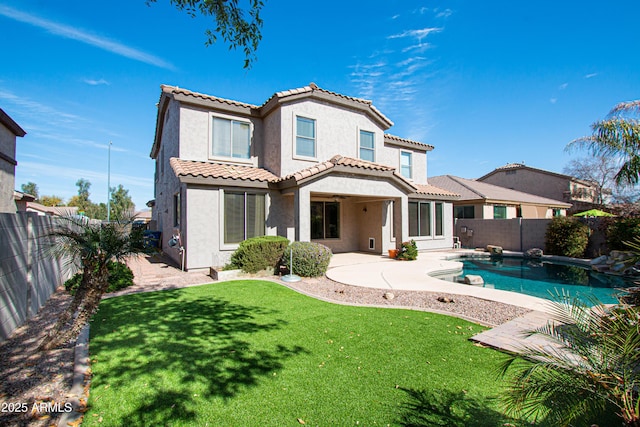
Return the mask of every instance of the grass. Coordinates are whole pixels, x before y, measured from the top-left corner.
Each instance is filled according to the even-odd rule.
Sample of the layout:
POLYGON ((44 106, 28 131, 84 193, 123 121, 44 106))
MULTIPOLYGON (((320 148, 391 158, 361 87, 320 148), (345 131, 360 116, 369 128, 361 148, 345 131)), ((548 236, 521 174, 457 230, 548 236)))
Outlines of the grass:
POLYGON ((175 290, 125 296, 103 301, 92 322, 90 348, 93 375, 89 405, 83 425, 145 426, 152 425, 191 426, 294 426, 298 425, 339 426, 355 425, 378 426, 396 425, 499 426, 512 421, 501 415, 495 398, 501 390, 501 380, 495 371, 503 357, 499 352, 474 345, 467 339, 485 328, 457 318, 416 311, 342 306, 311 299, 271 282, 245 280, 175 290))

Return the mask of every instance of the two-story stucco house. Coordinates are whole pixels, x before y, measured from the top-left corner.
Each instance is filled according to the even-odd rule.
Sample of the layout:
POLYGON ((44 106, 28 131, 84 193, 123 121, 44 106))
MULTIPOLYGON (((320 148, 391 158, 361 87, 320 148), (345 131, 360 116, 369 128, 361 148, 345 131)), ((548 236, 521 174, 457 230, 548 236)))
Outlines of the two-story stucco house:
POLYGON ((312 83, 305 87, 276 93, 260 106, 203 94, 171 86, 161 86, 155 138, 150 155, 156 162, 154 219, 163 235, 163 250, 180 262, 178 251, 166 244, 173 234, 179 233, 184 252, 186 270, 225 265, 240 242, 250 237, 264 235, 282 235, 293 241, 312 241, 324 244, 336 252, 364 251, 383 255, 412 237, 422 250, 452 248, 452 201, 457 194, 427 185, 427 154, 433 146, 384 133, 394 124, 368 101, 324 90, 312 83))
POLYGON ((26 133, 10 116, 0 109, 0 213, 16 213, 16 205, 14 201, 15 169, 17 164, 16 157, 16 141, 17 137, 23 137, 26 133))
POLYGON ((521 163, 511 163, 500 167, 477 179, 479 181, 544 197, 569 203, 573 205, 569 212, 573 213, 581 210, 589 209, 604 202, 603 200, 599 200, 599 193, 596 183, 580 179, 567 175, 531 167, 521 163))

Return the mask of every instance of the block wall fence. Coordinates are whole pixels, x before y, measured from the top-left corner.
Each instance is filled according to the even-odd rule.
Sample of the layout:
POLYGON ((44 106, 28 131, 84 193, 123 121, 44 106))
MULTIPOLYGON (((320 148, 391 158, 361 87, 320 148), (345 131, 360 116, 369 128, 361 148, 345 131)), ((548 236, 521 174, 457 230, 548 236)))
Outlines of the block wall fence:
POLYGON ((63 261, 54 258, 47 254, 46 248, 47 244, 46 234, 54 224, 55 219, 47 216, 39 216, 33 213, 21 213, 17 214, 3 213, 0 216, 0 341, 7 339, 14 330, 38 312, 58 286, 62 285, 70 276, 71 272, 64 268, 63 261))

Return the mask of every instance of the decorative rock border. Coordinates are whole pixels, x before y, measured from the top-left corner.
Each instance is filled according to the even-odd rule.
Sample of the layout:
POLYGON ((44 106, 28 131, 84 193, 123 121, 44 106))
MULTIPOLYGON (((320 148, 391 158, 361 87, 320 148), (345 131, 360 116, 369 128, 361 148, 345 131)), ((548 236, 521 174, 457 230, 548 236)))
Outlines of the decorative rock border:
POLYGON ((72 385, 69 395, 69 401, 74 409, 70 412, 63 413, 57 424, 58 427, 65 427, 69 425, 78 425, 84 414, 81 410, 85 409, 88 397, 88 387, 84 387, 90 381, 89 377, 90 373, 89 358, 89 325, 86 325, 80 333, 76 342, 74 353, 74 369, 72 385))

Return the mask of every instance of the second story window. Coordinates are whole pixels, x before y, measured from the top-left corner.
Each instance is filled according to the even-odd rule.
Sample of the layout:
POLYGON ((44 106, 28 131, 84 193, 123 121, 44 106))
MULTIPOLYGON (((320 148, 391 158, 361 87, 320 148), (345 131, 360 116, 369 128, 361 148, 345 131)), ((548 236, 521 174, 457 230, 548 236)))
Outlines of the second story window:
POLYGON ((312 157, 316 157, 316 120, 303 117, 296 116, 296 142, 295 153, 297 156, 312 157))
POLYGON ((359 155, 360 159, 373 162, 375 161, 375 133, 368 131, 360 130, 359 141, 359 155))
POLYGON ((250 123, 216 117, 212 117, 212 155, 215 156, 236 158, 243 159, 250 159, 250 123))
POLYGON ((412 152, 402 151, 400 153, 400 171, 402 176, 408 179, 412 179, 412 152))

